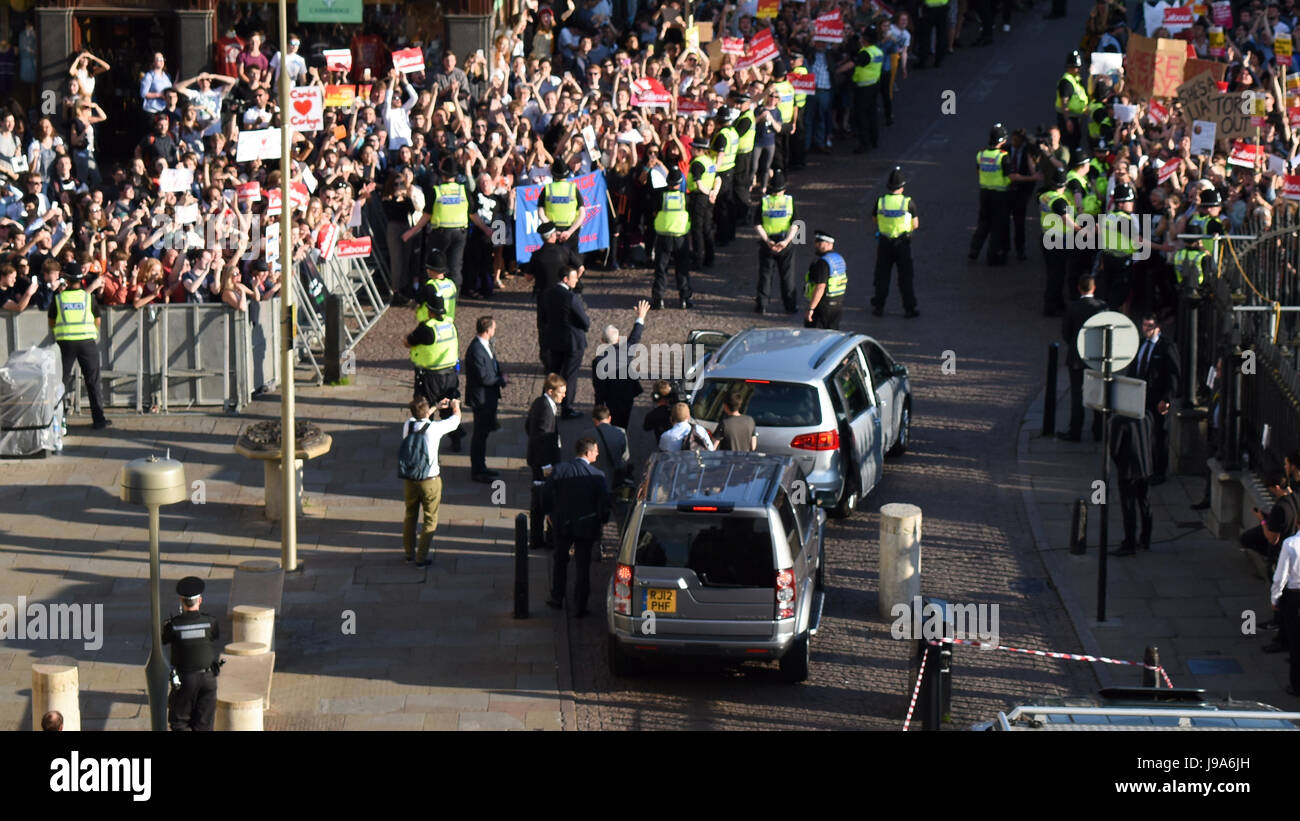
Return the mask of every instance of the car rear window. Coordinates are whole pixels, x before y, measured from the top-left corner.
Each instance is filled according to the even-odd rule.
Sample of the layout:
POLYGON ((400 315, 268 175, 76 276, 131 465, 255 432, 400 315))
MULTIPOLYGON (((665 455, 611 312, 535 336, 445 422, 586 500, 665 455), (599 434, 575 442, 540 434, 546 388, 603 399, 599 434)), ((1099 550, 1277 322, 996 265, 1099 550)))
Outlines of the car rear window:
POLYGON ((715 422, 722 417, 722 402, 732 392, 738 392, 742 398, 741 412, 751 416, 758 427, 811 427, 821 424, 821 411, 817 388, 805 384, 751 380, 707 379, 695 395, 692 413, 697 420, 715 422))
POLYGON ((659 514, 648 513, 643 517, 635 553, 635 565, 650 567, 681 567, 693 570, 705 586, 752 587, 775 587, 775 573, 773 553, 767 517, 685 513, 673 511, 659 514))

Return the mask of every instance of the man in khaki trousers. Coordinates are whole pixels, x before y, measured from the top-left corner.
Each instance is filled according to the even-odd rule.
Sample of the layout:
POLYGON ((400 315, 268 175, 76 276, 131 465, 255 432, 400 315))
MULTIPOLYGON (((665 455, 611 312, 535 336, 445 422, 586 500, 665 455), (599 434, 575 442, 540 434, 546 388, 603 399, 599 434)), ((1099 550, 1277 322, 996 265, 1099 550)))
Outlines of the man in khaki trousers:
POLYGON ((410 447, 406 443, 409 436, 422 437, 424 441, 424 457, 413 469, 418 478, 404 477, 405 514, 403 532, 403 545, 406 562, 415 562, 417 567, 427 567, 432 563, 429 557, 433 535, 436 530, 441 496, 442 484, 437 456, 441 437, 456 430, 460 424, 460 409, 458 399, 442 399, 436 409, 450 407, 451 416, 437 421, 430 418, 434 409, 424 398, 418 398, 410 404, 411 417, 403 425, 403 450, 398 460, 406 460, 408 451, 418 452, 418 446, 414 441, 410 447), (416 527, 422 511, 424 517, 417 544, 416 527))

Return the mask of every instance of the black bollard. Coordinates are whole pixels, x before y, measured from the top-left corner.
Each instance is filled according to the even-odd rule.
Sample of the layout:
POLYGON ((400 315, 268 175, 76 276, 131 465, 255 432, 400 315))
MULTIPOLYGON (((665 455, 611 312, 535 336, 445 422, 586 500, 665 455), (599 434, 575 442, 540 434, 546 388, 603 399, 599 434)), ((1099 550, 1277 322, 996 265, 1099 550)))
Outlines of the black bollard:
POLYGON ((1156 646, 1149 646, 1145 649, 1144 656, 1144 666, 1142 674, 1141 686, 1145 687, 1158 688, 1162 685, 1157 668, 1160 666, 1159 660, 1158 649, 1156 646))
POLYGON ((1061 344, 1054 342, 1048 346, 1046 385, 1044 396, 1042 437, 1052 437, 1055 433, 1056 402, 1059 350, 1061 344))
POLYGON ((323 379, 328 384, 337 384, 342 380, 343 336, 343 317, 341 297, 333 294, 326 297, 325 308, 325 341, 323 379))
POLYGON ((529 615, 528 541, 528 517, 520 512, 515 518, 515 567, 514 590, 514 619, 527 619, 529 615))
POLYGON ((1075 555, 1085 555, 1087 545, 1087 508, 1086 501, 1081 498, 1075 500, 1072 506, 1072 518, 1070 534, 1070 554, 1075 555))

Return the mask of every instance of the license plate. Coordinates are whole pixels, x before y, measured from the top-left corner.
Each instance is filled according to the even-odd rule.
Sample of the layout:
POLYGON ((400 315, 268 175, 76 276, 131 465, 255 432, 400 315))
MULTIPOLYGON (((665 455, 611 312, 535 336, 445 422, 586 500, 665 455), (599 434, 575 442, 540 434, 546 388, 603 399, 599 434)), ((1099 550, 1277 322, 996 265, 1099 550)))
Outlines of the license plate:
POLYGON ((655 613, 676 613, 676 597, 677 591, 672 589, 665 589, 647 588, 645 592, 645 609, 655 613))

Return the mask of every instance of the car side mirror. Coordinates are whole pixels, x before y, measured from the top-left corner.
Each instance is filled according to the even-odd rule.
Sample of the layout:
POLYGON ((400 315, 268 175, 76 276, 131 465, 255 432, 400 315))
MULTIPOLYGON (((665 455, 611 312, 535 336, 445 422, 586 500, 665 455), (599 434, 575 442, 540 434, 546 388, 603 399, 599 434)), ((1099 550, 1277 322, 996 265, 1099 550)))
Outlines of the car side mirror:
POLYGON ((891 369, 891 375, 904 377, 908 376, 909 372, 906 365, 899 363, 895 363, 891 369))

